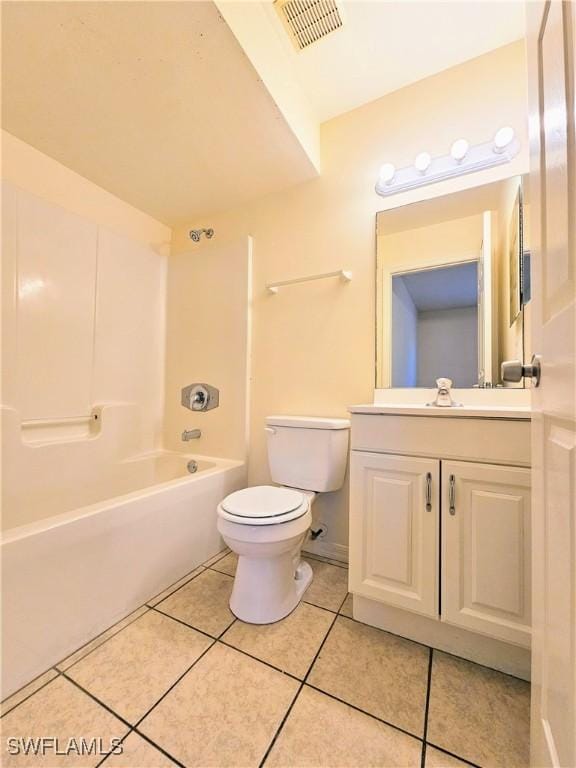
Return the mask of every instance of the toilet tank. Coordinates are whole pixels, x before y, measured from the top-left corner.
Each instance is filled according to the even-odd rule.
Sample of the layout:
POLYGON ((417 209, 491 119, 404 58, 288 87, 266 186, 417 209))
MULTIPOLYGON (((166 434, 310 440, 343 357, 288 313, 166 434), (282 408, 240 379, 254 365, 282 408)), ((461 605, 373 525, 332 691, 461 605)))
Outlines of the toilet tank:
POLYGON ((272 479, 275 483, 289 487, 319 492, 335 491, 342 487, 347 465, 350 423, 348 419, 287 416, 268 416, 266 420, 267 445, 269 465, 272 479))

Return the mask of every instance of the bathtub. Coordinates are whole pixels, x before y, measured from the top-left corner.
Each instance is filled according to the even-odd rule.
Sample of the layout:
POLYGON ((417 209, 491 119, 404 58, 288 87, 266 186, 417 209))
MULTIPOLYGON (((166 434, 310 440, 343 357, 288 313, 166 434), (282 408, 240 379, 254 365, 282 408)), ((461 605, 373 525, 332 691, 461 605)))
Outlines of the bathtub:
POLYGON ((91 490, 90 503, 5 532, 1 542, 2 564, 3 673, 2 698, 9 695, 223 548, 216 526, 216 507, 223 497, 245 485, 245 464, 238 461, 160 451, 119 463, 100 485, 99 500, 95 501, 91 490), (191 474, 186 466, 193 459, 197 464, 197 471, 191 474))

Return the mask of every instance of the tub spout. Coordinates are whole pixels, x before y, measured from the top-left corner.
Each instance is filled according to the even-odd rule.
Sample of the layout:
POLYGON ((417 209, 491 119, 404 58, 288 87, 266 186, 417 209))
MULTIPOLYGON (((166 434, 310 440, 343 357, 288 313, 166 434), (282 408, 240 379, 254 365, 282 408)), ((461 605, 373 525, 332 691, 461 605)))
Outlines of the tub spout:
POLYGON ((187 441, 193 439, 197 439, 201 437, 201 429, 193 429, 191 430, 184 430, 181 437, 183 441, 187 441))

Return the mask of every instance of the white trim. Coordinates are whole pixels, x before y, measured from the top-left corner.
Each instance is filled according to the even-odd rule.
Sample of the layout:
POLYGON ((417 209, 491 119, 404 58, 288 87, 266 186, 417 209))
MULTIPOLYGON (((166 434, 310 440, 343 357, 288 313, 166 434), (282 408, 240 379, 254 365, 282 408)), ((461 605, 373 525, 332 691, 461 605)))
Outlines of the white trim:
POLYGON ((368 599, 358 595, 353 595, 353 618, 358 621, 477 663, 520 678, 529 681, 531 657, 530 650, 474 632, 452 626, 434 619, 368 599))
POLYGON ((333 542, 318 539, 314 541, 308 539, 303 546, 303 552, 307 552, 339 561, 347 564, 349 559, 348 552, 348 547, 349 546, 333 542))

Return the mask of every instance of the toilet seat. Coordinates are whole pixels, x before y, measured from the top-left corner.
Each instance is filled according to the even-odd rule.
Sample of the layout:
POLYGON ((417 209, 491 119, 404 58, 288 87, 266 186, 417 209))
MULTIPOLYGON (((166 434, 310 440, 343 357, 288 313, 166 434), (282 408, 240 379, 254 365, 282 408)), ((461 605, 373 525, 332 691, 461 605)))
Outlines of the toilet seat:
POLYGON ((309 498, 299 491, 287 488, 272 486, 255 486, 236 491, 225 498, 218 507, 218 513, 222 518, 238 524, 251 525, 271 525, 288 522, 303 516, 309 510, 309 498))

